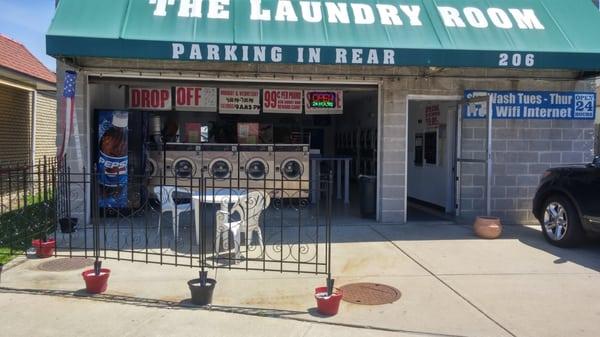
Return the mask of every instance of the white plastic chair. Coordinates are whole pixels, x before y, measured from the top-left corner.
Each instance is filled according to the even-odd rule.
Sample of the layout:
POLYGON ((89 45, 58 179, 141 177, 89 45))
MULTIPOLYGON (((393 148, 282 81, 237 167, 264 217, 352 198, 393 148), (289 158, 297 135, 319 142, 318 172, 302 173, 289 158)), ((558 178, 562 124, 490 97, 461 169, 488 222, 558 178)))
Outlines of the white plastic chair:
POLYGON ((173 234, 176 239, 178 236, 178 226, 180 213, 193 211, 193 205, 191 201, 191 194, 189 190, 184 188, 172 186, 157 186, 153 188, 155 193, 158 196, 161 204, 161 215, 159 216, 158 231, 158 235, 160 235, 162 216, 163 213, 168 212, 172 212, 172 218, 173 234), (172 196, 176 193, 190 193, 190 202, 177 204, 172 196))
POLYGON ((258 234, 259 244, 264 254, 264 247, 261 229, 260 228, 260 217, 263 211, 269 207, 271 200, 270 195, 259 191, 254 191, 245 196, 240 198, 230 212, 220 210, 216 212, 216 243, 218 248, 219 240, 223 240, 223 245, 225 249, 229 249, 228 238, 228 234, 230 230, 233 235, 235 247, 235 254, 236 258, 240 258, 240 234, 245 232, 246 245, 248 245, 249 241, 255 231, 258 234), (238 214, 241 220, 229 222, 230 217, 236 213, 238 214))

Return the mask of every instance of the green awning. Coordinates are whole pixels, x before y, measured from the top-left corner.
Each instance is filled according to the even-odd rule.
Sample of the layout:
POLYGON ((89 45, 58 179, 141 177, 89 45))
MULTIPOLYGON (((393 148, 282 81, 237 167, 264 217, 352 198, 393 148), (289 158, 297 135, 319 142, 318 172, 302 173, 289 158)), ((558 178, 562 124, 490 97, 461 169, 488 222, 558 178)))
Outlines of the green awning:
POLYGON ((47 53, 56 57, 94 57, 283 63, 294 64, 345 64, 415 66, 536 68, 587 70, 600 70, 600 13, 590 0, 360 0, 353 1, 218 0, 61 0, 47 36, 47 53))

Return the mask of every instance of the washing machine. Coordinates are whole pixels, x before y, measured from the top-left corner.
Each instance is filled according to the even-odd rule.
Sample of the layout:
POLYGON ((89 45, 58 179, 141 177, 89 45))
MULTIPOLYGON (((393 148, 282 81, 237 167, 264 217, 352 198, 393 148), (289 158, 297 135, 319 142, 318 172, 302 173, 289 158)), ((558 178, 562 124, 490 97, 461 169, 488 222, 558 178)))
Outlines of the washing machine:
MULTIPOLYGON (((162 154, 157 151, 150 150, 147 155, 145 169, 145 174, 148 180, 149 187, 160 185, 161 181, 161 178, 163 170, 163 165, 162 154)), ((151 188, 148 189, 151 190, 151 188)))
POLYGON ((165 185, 168 186, 176 186, 184 188, 197 188, 200 184, 200 170, 202 162, 202 156, 198 146, 191 144, 167 143, 164 150, 159 146, 153 146, 149 148, 146 166, 146 173, 149 178, 149 189, 152 195, 155 186, 165 185))
POLYGON ((167 177, 171 176, 173 181, 170 185, 191 189, 200 186, 200 169, 198 163, 202 163, 202 157, 201 152, 197 151, 197 146, 193 144, 167 144, 166 154, 168 162, 171 158, 173 163, 169 166, 167 163, 167 177))
POLYGON ((209 188, 228 188, 237 189, 239 184, 239 156, 237 144, 201 144, 202 164, 201 170, 205 179, 205 186, 209 188))
POLYGON ((310 146, 308 144, 296 145, 283 145, 274 145, 275 169, 274 175, 275 189, 275 197, 287 199, 302 198, 308 198, 310 187, 310 171, 309 150, 310 146))
MULTIPOLYGON (((156 196, 154 192, 154 187, 162 185, 163 181, 166 176, 164 168, 165 162, 163 159, 163 152, 160 147, 154 144, 147 144, 147 152, 145 168, 145 174, 148 180, 148 192, 150 196, 156 196)), ((169 166, 172 164, 172 159, 168 158, 166 165, 169 166)))
POLYGON ((238 149, 239 151, 239 166, 240 188, 250 190, 256 190, 268 193, 273 197, 274 196, 275 164, 274 144, 248 145, 241 144, 238 149))

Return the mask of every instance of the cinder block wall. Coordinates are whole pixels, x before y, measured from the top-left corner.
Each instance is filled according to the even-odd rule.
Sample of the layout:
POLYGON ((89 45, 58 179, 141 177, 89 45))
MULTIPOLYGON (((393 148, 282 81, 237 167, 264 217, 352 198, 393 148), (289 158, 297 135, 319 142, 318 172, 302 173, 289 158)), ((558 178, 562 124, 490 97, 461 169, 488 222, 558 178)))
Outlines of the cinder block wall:
MULTIPOLYGON (((381 85, 380 148, 381 160, 379 164, 380 220, 386 223, 404 223, 406 214, 405 203, 406 175, 406 125, 407 101, 410 95, 461 96, 466 89, 491 90, 593 90, 591 82, 579 82, 572 79, 576 74, 564 72, 479 69, 449 69, 427 77, 428 69, 403 67, 332 66, 261 64, 205 63, 200 62, 80 59, 78 66, 99 73, 127 71, 137 72, 141 71, 154 76, 177 76, 184 74, 198 78, 283 80, 293 82, 298 81, 377 82, 381 85)), ((494 213, 502 216, 506 223, 532 223, 529 206, 538 178, 544 169, 561 163, 590 160, 592 151, 593 122, 512 121, 506 122, 498 121, 494 128, 495 141, 493 147, 496 171, 493 178, 493 203, 494 213)), ((90 165, 90 150, 87 145, 95 143, 89 139, 90 116, 85 109, 85 72, 80 72, 77 84, 76 108, 81 148, 81 159, 74 147, 77 142, 71 141, 68 156, 72 169, 78 171, 90 165)), ((477 167, 463 170, 463 209, 467 215, 481 214, 483 199, 476 193, 482 193, 483 170, 477 167)), ((483 125, 472 125, 472 132, 466 128, 465 141, 471 141, 473 146, 481 146, 483 125)), ((58 96, 62 95, 62 76, 66 67, 58 65, 58 96)), ((479 150, 472 148, 474 156, 479 150)))
POLYGON ((500 216, 506 223, 531 223, 536 221, 531 212, 531 201, 542 173, 548 168, 566 164, 589 163, 593 157, 593 123, 586 121, 562 121, 521 120, 517 121, 495 121, 493 146, 494 172, 492 195, 493 200, 492 207, 494 214, 500 216))

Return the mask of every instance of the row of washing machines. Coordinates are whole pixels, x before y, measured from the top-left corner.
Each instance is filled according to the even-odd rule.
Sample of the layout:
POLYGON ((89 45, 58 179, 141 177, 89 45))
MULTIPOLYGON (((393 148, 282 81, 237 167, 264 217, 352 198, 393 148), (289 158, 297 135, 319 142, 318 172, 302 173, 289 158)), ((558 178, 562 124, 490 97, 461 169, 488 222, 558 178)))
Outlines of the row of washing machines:
POLYGON ((150 190, 159 185, 176 186, 199 188, 201 184, 206 188, 263 190, 275 198, 307 198, 309 194, 310 182, 309 145, 286 145, 198 144, 168 143, 160 146, 149 144, 146 168, 150 179, 150 190))

